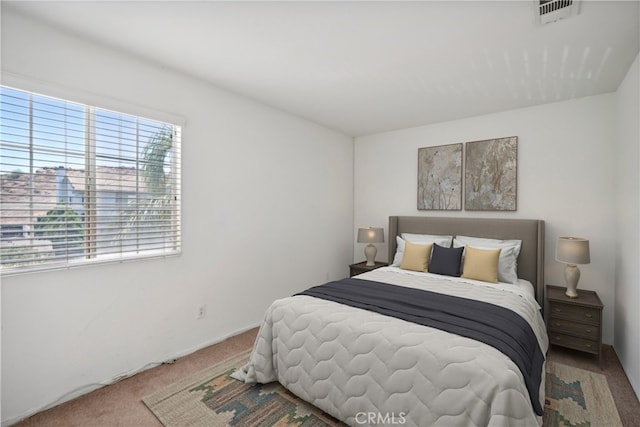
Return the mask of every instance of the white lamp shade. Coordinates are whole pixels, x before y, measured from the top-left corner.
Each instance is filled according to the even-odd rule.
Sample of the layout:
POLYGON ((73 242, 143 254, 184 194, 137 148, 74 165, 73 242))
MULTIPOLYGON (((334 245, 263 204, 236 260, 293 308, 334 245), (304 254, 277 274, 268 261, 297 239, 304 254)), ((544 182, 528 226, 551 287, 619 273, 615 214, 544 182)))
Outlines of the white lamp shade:
POLYGON ((384 242, 384 235, 383 228, 370 227, 366 228, 358 228, 358 234, 357 243, 380 243, 384 242))
POLYGON ((556 251, 556 260, 560 262, 574 265, 579 264, 590 264, 590 259, 589 240, 583 238, 573 237, 559 237, 557 242, 556 251))

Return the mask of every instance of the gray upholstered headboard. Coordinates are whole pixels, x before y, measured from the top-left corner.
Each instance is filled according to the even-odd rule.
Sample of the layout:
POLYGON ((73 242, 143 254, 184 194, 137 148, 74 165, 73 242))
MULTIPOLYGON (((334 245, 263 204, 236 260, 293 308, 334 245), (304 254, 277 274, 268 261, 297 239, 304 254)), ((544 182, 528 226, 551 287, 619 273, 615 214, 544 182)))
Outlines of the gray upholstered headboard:
POLYGON ((440 235, 461 235, 500 239, 515 239, 522 240, 521 252, 518 258, 518 277, 525 279, 532 283, 535 289, 536 298, 540 306, 544 307, 544 261, 545 233, 544 220, 481 218, 460 218, 409 216, 389 216, 389 263, 391 264, 396 251, 396 237, 403 233, 429 234, 440 235))

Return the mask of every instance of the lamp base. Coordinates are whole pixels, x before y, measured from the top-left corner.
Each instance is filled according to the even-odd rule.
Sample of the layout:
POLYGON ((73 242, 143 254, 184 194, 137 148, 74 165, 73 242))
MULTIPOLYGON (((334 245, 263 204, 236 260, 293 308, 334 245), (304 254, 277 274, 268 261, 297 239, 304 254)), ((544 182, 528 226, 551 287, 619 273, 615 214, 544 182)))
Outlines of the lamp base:
POLYGON ((365 247, 364 251, 366 259, 366 266, 374 266, 375 264, 375 258, 377 253, 377 249, 376 246, 370 243, 365 247))
POLYGON ((564 273, 566 285, 566 290, 565 294, 570 298, 578 298, 577 286, 580 276, 580 271, 576 265, 568 263, 564 273))

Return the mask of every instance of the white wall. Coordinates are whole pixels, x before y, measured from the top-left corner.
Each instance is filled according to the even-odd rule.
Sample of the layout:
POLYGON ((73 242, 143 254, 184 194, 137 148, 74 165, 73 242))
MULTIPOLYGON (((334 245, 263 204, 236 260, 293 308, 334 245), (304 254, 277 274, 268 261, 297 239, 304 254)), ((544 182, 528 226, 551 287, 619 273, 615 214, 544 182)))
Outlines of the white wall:
POLYGON ((637 395, 640 396, 640 315, 638 309, 640 305, 640 211, 639 207, 640 195, 640 151, 639 147, 640 135, 640 115, 639 60, 637 57, 617 92, 618 132, 616 151, 616 170, 617 206, 615 218, 617 226, 616 265, 615 298, 616 306, 614 348, 637 395))
MULTIPOLYGON (((563 285, 563 265, 554 260, 556 238, 562 234, 590 238, 591 264, 580 266, 582 274, 578 288, 597 291, 604 304, 604 343, 613 343, 615 229, 613 220, 615 203, 614 184, 614 154, 616 130, 616 102, 615 93, 551 104, 357 138, 355 142, 354 199, 354 226, 388 226, 388 215, 414 215, 543 219, 546 223, 545 283, 563 285), (518 195, 516 212, 417 211, 417 148, 509 136, 518 136, 518 195)), ((363 246, 359 244, 354 246, 354 260, 363 259, 363 246)), ((377 260, 387 260, 387 245, 380 245, 377 260)))
POLYGON ((169 360, 258 324, 271 300, 330 279, 347 276, 353 249, 352 231, 353 147, 352 138, 210 86, 200 81, 48 27, 2 9, 2 71, 52 83, 52 91, 79 98, 110 97, 118 104, 147 107, 184 117, 182 173, 183 253, 180 257, 99 266, 2 278, 2 421, 6 424, 55 401, 65 394, 64 400, 88 390, 85 385, 108 381, 122 373, 131 372, 151 362, 169 360), (207 318, 195 320, 199 305, 207 304, 207 318))

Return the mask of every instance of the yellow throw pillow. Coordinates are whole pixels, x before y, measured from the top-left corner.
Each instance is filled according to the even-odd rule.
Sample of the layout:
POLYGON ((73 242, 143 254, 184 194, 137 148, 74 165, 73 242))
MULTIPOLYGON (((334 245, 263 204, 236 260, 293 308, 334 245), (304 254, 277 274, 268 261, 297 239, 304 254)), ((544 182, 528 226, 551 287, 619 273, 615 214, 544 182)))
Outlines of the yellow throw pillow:
POLYGON ((498 282, 498 265, 501 248, 493 249, 479 249, 468 246, 465 246, 464 259, 462 278, 474 279, 487 282, 496 283, 498 282))
POLYGON ((423 272, 427 270, 429 260, 432 248, 432 244, 417 244, 406 241, 405 244, 405 249, 400 268, 403 269, 423 272))

